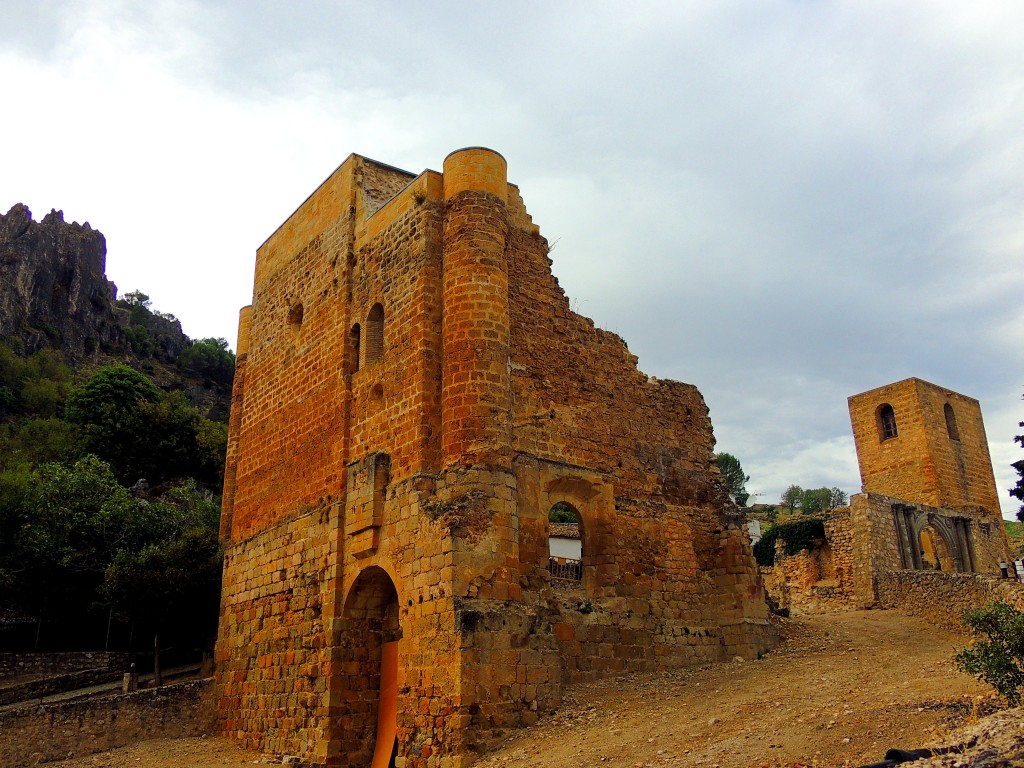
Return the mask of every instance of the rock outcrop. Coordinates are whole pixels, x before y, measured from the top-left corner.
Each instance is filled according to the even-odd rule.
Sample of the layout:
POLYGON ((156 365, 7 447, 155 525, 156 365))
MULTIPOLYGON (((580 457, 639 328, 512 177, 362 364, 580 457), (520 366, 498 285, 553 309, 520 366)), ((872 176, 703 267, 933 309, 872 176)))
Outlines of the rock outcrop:
POLYGON ((33 221, 30 209, 18 203, 0 218, 0 335, 7 339, 20 339, 25 354, 48 346, 59 349, 73 360, 82 360, 100 352, 117 353, 127 350, 124 328, 126 319, 119 318, 115 306, 116 286, 105 277, 106 238, 88 224, 66 223, 60 211, 53 210, 39 222, 33 221))

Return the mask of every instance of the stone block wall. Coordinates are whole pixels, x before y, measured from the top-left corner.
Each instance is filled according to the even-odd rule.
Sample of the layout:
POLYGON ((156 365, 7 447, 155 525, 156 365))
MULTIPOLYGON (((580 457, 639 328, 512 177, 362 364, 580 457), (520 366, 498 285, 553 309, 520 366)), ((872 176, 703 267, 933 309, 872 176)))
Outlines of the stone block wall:
POLYGON ((938 625, 957 631, 962 630, 962 616, 968 610, 975 610, 994 602, 1004 602, 1024 612, 1024 585, 1015 581, 981 574, 949 573, 929 571, 894 571, 878 576, 878 605, 883 608, 898 609, 908 614, 921 616, 938 625))
POLYGON ((990 515, 998 515, 999 505, 980 406, 977 400, 915 378, 911 378, 850 397, 849 406, 864 491, 934 507, 961 508, 971 505, 986 509, 990 515), (879 409, 888 404, 893 409, 897 430, 896 436, 886 438, 881 431, 879 409))
POLYGON ((123 653, 92 652, 22 653, 0 653, 0 680, 16 677, 34 677, 66 674, 97 669, 126 671, 128 663, 128 655, 123 653))
POLYGON ((219 636, 216 655, 221 730, 248 748, 282 754, 299 754, 324 741, 328 732, 328 682, 332 668, 327 632, 334 611, 332 585, 335 539, 332 517, 338 514, 337 506, 301 513, 229 548, 226 552, 219 636))
POLYGON ((0 683, 0 705, 37 699, 53 694, 121 680, 124 672, 120 670, 114 670, 103 667, 98 669, 85 670, 49 676, 11 684, 0 683))
POLYGON ((70 702, 24 706, 0 712, 0 764, 8 768, 28 768, 39 764, 116 748, 142 739, 196 736, 212 732, 215 718, 215 710, 208 679, 167 685, 160 688, 70 702))

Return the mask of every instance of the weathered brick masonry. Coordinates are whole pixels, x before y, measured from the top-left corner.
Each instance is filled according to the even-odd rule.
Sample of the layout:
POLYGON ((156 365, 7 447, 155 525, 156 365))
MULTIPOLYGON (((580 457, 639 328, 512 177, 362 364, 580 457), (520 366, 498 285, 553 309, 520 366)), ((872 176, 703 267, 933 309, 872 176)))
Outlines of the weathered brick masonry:
POLYGON ((348 158, 258 250, 253 303, 241 313, 222 525, 227 551, 217 663, 219 710, 224 731, 251 747, 326 765, 369 765, 376 738, 382 646, 398 640, 398 766, 463 766, 506 731, 558 705, 565 685, 607 674, 652 670, 761 654, 772 642, 761 584, 742 528, 712 466, 713 435, 707 407, 696 387, 644 376, 622 340, 572 312, 551 271, 547 243, 533 224, 499 154, 476 147, 451 154, 440 173, 409 174, 355 155, 348 158), (561 501, 576 509, 581 521, 584 577, 575 589, 553 589, 548 574, 548 511, 561 501))

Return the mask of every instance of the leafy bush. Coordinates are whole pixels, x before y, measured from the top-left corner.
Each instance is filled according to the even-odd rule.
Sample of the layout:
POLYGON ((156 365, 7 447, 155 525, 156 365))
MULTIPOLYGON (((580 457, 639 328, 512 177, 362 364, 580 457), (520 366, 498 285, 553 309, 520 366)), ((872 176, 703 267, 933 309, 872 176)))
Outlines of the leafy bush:
POLYGON ((194 342, 180 353, 176 361, 177 367, 184 372, 203 379, 207 385, 216 385, 224 391, 230 392, 234 375, 235 356, 228 348, 228 342, 222 338, 207 338, 194 342))
POLYGON ((962 670, 990 684, 1014 707, 1021 705, 1024 682, 1024 614, 1005 603, 997 602, 978 610, 965 612, 964 624, 976 636, 982 637, 972 647, 961 650, 954 657, 955 664, 962 670))
POLYGON ((816 540, 825 539, 825 533, 823 521, 817 518, 806 518, 783 524, 774 526, 768 529, 754 546, 753 551, 758 564, 765 567, 772 567, 775 562, 775 550, 776 540, 780 538, 785 541, 785 554, 791 556, 803 550, 812 548, 816 540))
POLYGON ((571 506, 564 502, 558 502, 553 506, 549 512, 549 522, 560 523, 578 523, 579 519, 571 506))

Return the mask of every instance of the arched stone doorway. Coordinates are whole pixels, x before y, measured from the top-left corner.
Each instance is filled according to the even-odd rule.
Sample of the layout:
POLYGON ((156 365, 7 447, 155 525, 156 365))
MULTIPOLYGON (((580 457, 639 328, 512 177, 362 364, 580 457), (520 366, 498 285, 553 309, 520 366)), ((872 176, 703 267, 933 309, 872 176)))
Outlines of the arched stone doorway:
POLYGON ((344 731, 340 733, 342 765, 384 767, 393 766, 397 750, 395 734, 397 716, 396 679, 399 662, 398 643, 402 636, 399 615, 398 592, 390 576, 381 568, 372 565, 360 573, 349 592, 344 606, 339 647, 341 659, 340 668, 343 678, 341 688, 344 731))
POLYGON ((949 546, 940 530, 934 526, 928 525, 921 529, 919 540, 922 564, 925 569, 938 570, 949 572, 956 572, 957 568, 949 546))

